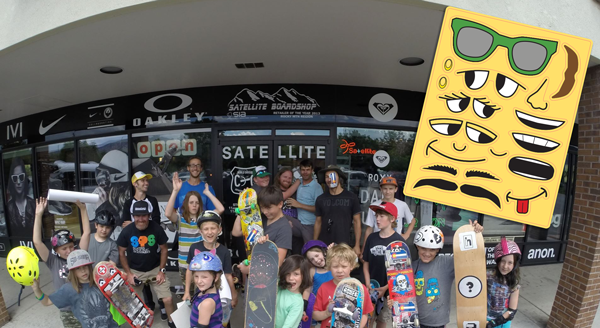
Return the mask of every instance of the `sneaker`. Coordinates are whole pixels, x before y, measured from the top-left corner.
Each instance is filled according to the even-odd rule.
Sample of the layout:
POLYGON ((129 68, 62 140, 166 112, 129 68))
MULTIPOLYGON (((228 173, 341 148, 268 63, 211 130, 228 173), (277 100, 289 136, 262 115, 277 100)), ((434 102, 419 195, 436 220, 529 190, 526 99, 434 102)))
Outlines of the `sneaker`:
MULTIPOLYGON (((161 299, 158 302, 159 304, 161 316, 161 320, 164 321, 166 321, 168 318, 164 304, 161 299)), ((169 325, 169 327, 171 323, 170 321, 169 325)))
POLYGON ((169 321, 168 324, 169 328, 177 328, 174 323, 175 322, 169 321))

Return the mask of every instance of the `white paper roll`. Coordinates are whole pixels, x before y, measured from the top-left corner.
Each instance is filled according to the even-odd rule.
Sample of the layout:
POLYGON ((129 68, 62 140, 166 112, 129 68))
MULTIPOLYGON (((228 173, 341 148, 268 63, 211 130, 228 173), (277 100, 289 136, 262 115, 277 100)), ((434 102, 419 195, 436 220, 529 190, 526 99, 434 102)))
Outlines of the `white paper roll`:
POLYGON ((59 190, 55 189, 49 189, 48 194, 48 200, 57 201, 71 202, 75 202, 78 200, 83 203, 90 203, 94 204, 98 203, 99 199, 99 195, 95 194, 79 192, 59 190))

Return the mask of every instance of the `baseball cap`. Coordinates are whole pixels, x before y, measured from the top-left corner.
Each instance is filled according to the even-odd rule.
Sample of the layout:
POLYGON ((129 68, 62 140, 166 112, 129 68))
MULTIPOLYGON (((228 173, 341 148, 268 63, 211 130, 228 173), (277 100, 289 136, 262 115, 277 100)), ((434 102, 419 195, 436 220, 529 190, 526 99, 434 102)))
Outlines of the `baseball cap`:
POLYGON ((397 218, 397 208, 393 203, 387 202, 381 202, 381 204, 374 205, 370 205, 369 208, 375 212, 378 210, 381 210, 386 212, 391 215, 395 218, 397 218))
POLYGON ((131 215, 145 215, 150 214, 152 210, 148 201, 144 200, 140 200, 142 201, 137 201, 132 204, 131 209, 131 215))
POLYGON ((76 268, 94 263, 91 259, 91 258, 88 252, 84 250, 73 250, 69 255, 67 259, 67 266, 69 270, 75 269, 76 268))
POLYGON ((386 177, 381 180, 380 186, 387 185, 393 185, 397 187, 398 187, 396 179, 392 177, 386 177))
POLYGON ((265 166, 261 165, 254 167, 254 169, 252 175, 253 179, 255 177, 259 177, 261 178, 267 176, 271 175, 270 174, 267 170, 265 166))
POLYGON ((137 171, 139 172, 134 173, 131 179, 132 184, 133 184, 137 181, 144 178, 151 179, 153 176, 150 174, 146 174, 143 172, 141 171, 137 171))

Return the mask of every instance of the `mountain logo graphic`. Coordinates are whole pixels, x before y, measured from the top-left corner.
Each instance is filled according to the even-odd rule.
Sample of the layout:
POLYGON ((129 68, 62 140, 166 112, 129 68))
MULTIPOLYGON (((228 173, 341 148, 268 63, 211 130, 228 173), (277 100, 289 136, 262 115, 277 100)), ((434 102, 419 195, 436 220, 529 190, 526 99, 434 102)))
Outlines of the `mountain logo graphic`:
POLYGON ((244 111, 265 110, 269 109, 274 110, 311 110, 319 106, 318 102, 313 98, 304 94, 300 93, 293 88, 289 89, 282 86, 277 92, 270 94, 259 90, 255 91, 245 88, 236 94, 236 96, 228 103, 229 111, 244 111))
POLYGON ((373 106, 383 115, 384 115, 388 112, 393 108, 394 108, 394 105, 390 103, 374 103, 373 106))

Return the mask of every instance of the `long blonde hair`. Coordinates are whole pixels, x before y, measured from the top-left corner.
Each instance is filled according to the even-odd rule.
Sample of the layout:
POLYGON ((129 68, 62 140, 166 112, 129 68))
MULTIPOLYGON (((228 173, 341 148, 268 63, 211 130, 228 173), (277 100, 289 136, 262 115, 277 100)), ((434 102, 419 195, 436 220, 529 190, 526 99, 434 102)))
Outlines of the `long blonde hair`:
MULTIPOLYGON (((70 270, 67 278, 71 283, 74 290, 78 293, 80 293, 82 284, 77 276, 75 272, 75 269, 71 270, 70 270)), ((90 264, 86 266, 88 269, 89 284, 91 288, 97 285, 93 276, 93 268, 92 264, 90 264)))

